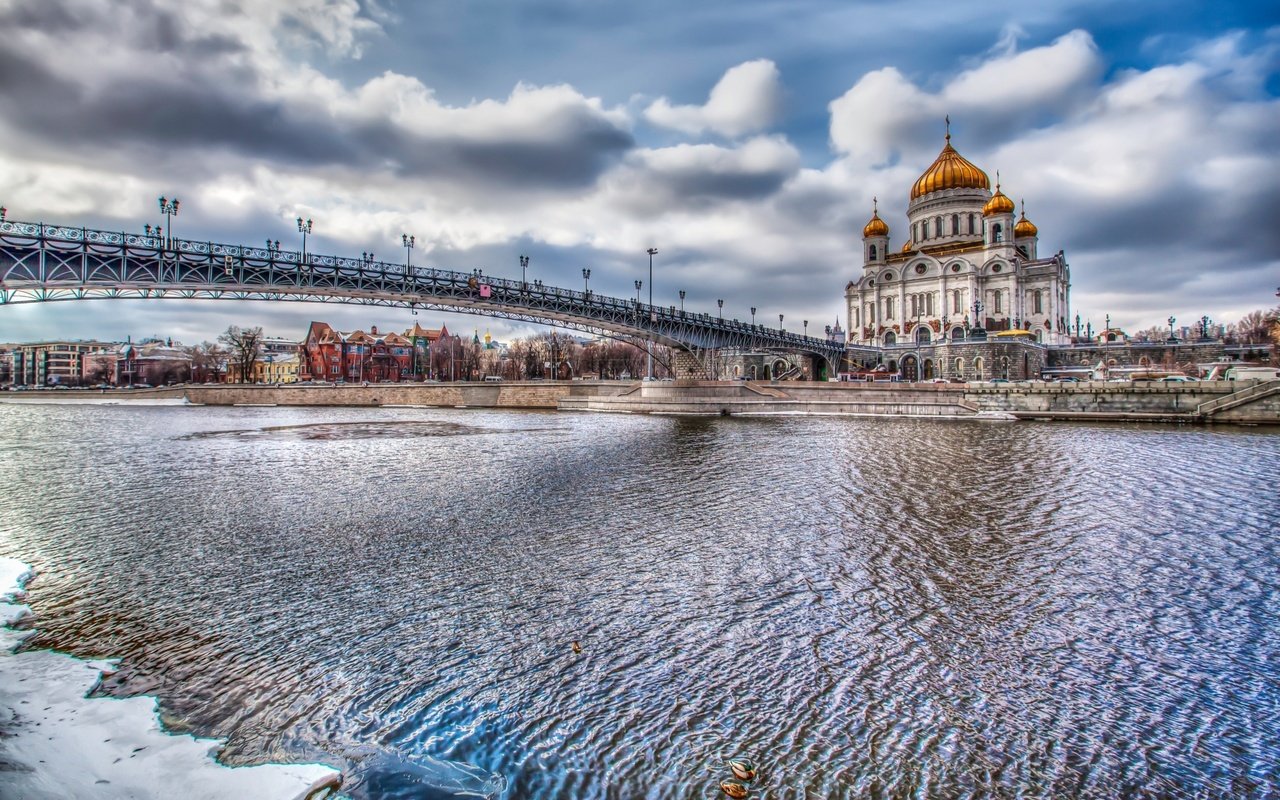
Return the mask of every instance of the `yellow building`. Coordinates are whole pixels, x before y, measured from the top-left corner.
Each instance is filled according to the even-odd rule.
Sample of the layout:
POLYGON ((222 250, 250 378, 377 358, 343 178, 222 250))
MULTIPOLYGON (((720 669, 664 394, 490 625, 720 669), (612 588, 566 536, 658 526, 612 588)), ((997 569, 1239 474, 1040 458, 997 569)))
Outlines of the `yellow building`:
POLYGON ((295 353, 268 353, 261 355, 254 365, 254 382, 258 383, 281 384, 297 382, 300 363, 299 355, 295 353))

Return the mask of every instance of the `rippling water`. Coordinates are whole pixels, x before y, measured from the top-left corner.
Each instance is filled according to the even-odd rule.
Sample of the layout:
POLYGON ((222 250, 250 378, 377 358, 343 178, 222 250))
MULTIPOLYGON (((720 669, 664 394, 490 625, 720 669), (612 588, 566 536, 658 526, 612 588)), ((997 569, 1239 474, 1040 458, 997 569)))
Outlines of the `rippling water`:
POLYGON ((228 738, 224 762, 324 759, 347 768, 354 798, 433 797, 467 791, 504 797, 717 797, 729 757, 748 756, 761 767, 754 797, 1268 797, 1280 794, 1280 593, 1280 434, 1247 430, 814 418, 714 419, 419 410, 0 405, 0 554, 24 558, 40 572, 28 589, 39 632, 29 645, 124 659, 104 694, 158 694, 169 727, 228 738))

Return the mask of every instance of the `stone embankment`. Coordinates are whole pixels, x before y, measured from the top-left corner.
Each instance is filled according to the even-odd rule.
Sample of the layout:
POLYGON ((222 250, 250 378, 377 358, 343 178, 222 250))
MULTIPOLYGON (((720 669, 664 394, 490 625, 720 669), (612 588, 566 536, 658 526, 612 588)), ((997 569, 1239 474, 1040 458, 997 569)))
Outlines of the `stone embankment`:
MULTIPOLYGON (((1077 383, 945 384, 706 381, 646 382, 594 381, 561 381, 345 385, 207 385, 107 392, 109 397, 146 399, 183 398, 194 404, 237 406, 345 406, 494 408, 694 415, 802 415, 905 416, 944 419, 991 418, 1045 420, 1138 421, 1280 425, 1280 379, 1173 383, 1077 383)), ((74 392, 31 392, 11 398, 37 402, 49 396, 65 401, 99 394, 74 392)))

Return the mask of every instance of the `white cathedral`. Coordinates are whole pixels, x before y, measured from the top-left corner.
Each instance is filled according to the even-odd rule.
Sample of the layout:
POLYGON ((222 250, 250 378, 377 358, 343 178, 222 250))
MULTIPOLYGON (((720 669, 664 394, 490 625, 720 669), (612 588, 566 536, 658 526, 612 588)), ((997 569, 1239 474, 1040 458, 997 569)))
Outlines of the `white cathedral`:
POLYGON ((938 345, 940 337, 955 342, 1001 332, 1047 344, 1068 344, 1069 269, 1062 250, 1044 259, 1038 254, 1038 230, 1023 214, 1015 221, 1015 204, 997 185, 992 194, 988 175, 952 148, 948 129, 945 146, 932 165, 915 182, 910 193, 907 240, 898 252, 890 252, 889 226, 878 216, 878 206, 863 230, 863 276, 846 284, 848 346, 938 345))

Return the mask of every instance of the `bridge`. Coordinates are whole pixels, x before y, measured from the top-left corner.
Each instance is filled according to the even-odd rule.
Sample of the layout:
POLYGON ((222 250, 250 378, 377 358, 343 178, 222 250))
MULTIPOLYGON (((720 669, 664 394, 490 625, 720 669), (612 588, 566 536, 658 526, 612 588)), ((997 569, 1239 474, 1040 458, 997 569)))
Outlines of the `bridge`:
POLYGON ((414 267, 377 260, 200 241, 27 222, 0 220, 0 305, 25 303, 99 299, 217 299, 334 302, 473 314, 568 328, 596 335, 641 339, 670 346, 676 353, 674 369, 680 377, 706 377, 711 360, 722 350, 796 354, 813 360, 812 375, 833 374, 845 348, 838 343, 702 313, 598 294, 488 276, 479 271, 466 272, 414 267))

